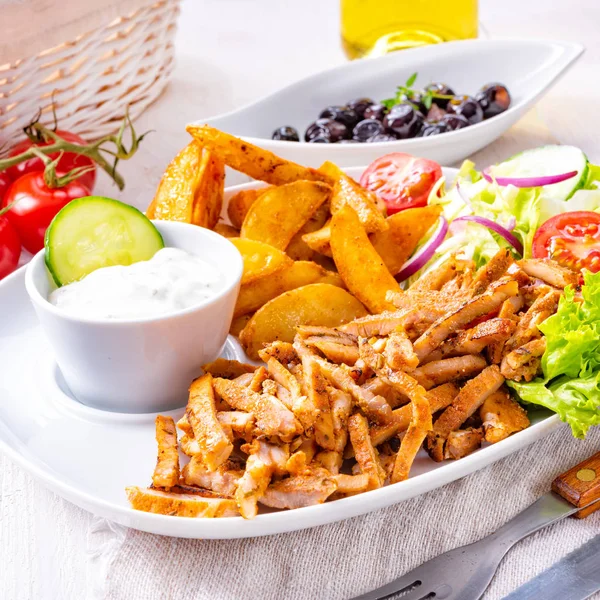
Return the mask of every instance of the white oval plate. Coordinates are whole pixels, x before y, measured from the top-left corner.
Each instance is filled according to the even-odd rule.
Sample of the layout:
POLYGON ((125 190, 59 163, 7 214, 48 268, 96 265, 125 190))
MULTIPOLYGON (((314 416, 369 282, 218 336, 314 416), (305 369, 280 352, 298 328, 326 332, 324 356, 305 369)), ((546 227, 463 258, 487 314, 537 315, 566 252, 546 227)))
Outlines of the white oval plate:
MULTIPOLYGON (((134 415, 102 411, 81 405, 72 398, 61 377, 26 293, 23 267, 0 282, 0 360, 3 369, 0 384, 0 449, 55 493, 91 512, 129 527, 157 534, 190 538, 232 539, 276 534, 326 524, 367 513, 419 495, 474 472, 543 437, 562 424, 557 416, 543 410, 530 413, 532 426, 497 444, 483 448, 456 462, 434 463, 423 450, 419 453, 407 481, 337 501, 291 511, 265 512, 248 521, 241 518, 201 519, 165 516, 136 511, 130 508, 123 489, 130 485, 148 486, 155 464, 154 414, 134 415)), ((245 361, 245 354, 235 339, 230 336, 223 355, 245 361)), ((168 412, 177 420, 182 414, 187 398, 182 398, 182 409, 168 412)), ((447 178, 452 180, 457 170, 443 169, 447 178)), ((350 175, 358 177, 363 168, 347 169, 350 175)), ((226 191, 226 199, 241 187, 237 186, 226 191)), ((253 183, 242 187, 256 187, 263 184, 253 183)))
POLYGON ((489 144, 515 123, 534 104, 583 52, 583 46, 574 43, 537 40, 466 40, 401 51, 377 58, 356 61, 310 76, 243 108, 227 114, 199 120, 199 124, 206 123, 268 149, 279 155, 307 166, 317 167, 327 159, 341 166, 367 165, 379 156, 394 151, 405 152, 435 160, 441 164, 453 164, 489 144), (367 96, 378 100, 393 96, 397 86, 404 83, 413 72, 418 72, 417 87, 436 81, 446 82, 458 93, 475 94, 482 85, 497 80, 507 85, 512 97, 511 107, 505 112, 484 122, 457 131, 429 137, 390 142, 367 144, 311 144, 271 140, 271 133, 281 125, 293 125, 303 135, 305 129, 326 106, 345 103, 354 98, 367 96))

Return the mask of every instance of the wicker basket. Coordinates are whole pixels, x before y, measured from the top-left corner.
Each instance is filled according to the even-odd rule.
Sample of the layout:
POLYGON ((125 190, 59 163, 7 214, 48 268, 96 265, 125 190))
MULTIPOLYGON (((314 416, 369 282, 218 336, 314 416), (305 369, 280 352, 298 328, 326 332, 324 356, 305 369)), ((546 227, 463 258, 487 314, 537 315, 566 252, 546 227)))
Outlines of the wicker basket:
POLYGON ((94 139, 114 131, 128 108, 132 118, 136 117, 161 94, 174 67, 174 48, 173 43, 180 0, 158 0, 93 31, 81 35, 71 42, 61 44, 31 57, 0 66, 0 139, 3 145, 22 134, 22 128, 30 122, 38 110, 42 111, 42 123, 53 123, 52 105, 53 99, 61 128, 74 131, 88 139, 94 139))

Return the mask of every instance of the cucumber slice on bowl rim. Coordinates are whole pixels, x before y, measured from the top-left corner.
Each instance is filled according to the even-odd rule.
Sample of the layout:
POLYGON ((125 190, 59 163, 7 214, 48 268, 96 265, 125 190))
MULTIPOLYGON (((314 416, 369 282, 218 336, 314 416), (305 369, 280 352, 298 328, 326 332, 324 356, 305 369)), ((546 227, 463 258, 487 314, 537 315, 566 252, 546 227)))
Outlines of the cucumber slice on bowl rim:
POLYGON ((560 182, 542 186, 543 190, 542 194, 544 198, 553 201, 564 201, 569 199, 576 191, 584 186, 588 177, 589 163, 587 157, 580 149, 573 146, 559 145, 549 145, 524 151, 490 168, 490 174, 495 178, 542 178, 567 173, 575 173, 570 178, 560 182))
POLYGON ((46 265, 54 280, 59 287, 81 279, 93 271, 103 267, 118 265, 125 266, 152 258, 157 251, 164 247, 164 241, 159 231, 144 214, 134 207, 114 199, 97 196, 89 196, 73 200, 58 212, 45 233, 45 259, 46 265))

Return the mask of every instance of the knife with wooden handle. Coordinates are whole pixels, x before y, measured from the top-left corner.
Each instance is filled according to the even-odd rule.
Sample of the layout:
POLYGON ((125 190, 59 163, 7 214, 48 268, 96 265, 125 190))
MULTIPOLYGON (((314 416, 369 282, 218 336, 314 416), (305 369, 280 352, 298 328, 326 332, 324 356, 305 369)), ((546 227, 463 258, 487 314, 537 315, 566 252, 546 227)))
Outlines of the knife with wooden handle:
MULTIPOLYGON (((529 535, 567 516, 584 518, 600 508, 600 452, 556 478, 552 484, 552 490, 540 498, 495 532, 479 541, 447 552, 427 562, 401 577, 379 588, 358 597, 353 600, 391 600, 400 597, 404 600, 422 600, 426 598, 437 598, 445 600, 479 600, 491 581, 501 560, 512 546, 529 535)), ((535 596, 536 600, 547 600, 546 596, 535 596)), ((557 599, 567 600, 566 596, 551 596, 557 599)))
POLYGON ((584 518, 600 508, 599 504, 592 504, 596 501, 600 499, 600 452, 585 461, 577 465, 555 479, 552 485, 552 491, 558 494, 573 505, 583 509, 572 515, 578 518, 584 518))

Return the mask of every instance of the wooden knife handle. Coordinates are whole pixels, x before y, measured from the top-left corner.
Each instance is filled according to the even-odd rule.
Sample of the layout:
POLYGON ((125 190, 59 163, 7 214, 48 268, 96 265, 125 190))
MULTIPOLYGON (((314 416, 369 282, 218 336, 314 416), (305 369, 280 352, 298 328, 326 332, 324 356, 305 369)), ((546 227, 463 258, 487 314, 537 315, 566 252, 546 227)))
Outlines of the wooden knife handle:
POLYGON ((600 508, 600 502, 597 502, 591 506, 586 506, 589 504, 600 499, 600 452, 599 452, 557 477, 552 484, 552 491, 558 494, 576 507, 588 507, 573 514, 577 518, 584 518, 591 514, 600 508))

